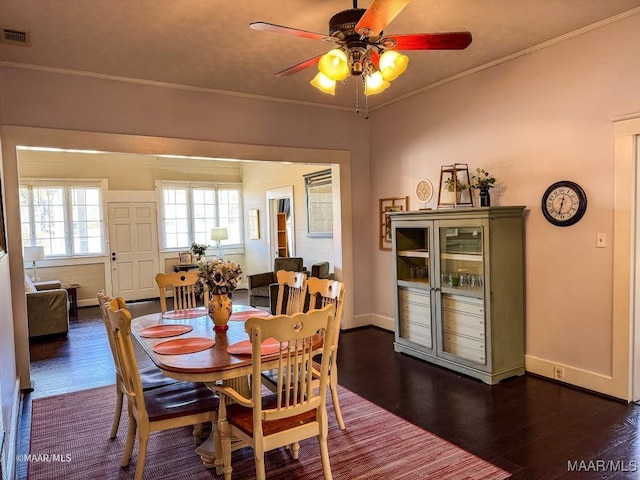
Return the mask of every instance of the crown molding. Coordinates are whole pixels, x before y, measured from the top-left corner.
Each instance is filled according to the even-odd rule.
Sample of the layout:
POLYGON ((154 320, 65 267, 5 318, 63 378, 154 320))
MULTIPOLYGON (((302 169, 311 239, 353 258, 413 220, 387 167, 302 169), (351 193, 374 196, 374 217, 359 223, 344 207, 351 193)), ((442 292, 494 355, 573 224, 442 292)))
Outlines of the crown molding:
POLYGON ((370 110, 372 112, 424 92, 493 67, 501 64, 557 44, 581 35, 640 13, 640 7, 636 7, 632 9, 575 30, 519 51, 452 76, 426 86, 412 92, 408 93, 376 106, 370 110))

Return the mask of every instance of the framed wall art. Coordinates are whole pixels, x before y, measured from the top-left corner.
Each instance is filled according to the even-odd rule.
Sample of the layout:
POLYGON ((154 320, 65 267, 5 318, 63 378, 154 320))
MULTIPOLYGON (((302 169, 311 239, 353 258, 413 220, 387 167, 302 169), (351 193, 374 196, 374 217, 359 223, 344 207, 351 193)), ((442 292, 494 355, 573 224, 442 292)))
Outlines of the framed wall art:
POLYGON ((409 197, 392 197, 379 199, 379 250, 391 250, 392 242, 391 244, 392 236, 390 218, 388 214, 390 212, 395 212, 408 211, 409 207, 409 197))
POLYGON ((6 240, 6 235, 4 213, 4 202, 3 195, 2 178, 0 175, 0 257, 6 254, 7 247, 6 240))
POLYGON ((249 239, 260 239, 259 210, 255 208, 253 209, 249 209, 249 239))

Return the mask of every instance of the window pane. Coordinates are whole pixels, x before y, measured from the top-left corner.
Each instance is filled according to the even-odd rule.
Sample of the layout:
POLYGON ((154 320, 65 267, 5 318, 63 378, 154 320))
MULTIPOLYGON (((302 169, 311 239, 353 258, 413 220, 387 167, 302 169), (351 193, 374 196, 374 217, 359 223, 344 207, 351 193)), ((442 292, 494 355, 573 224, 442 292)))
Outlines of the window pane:
POLYGON ((164 248, 189 248, 192 242, 213 246, 210 236, 211 229, 217 226, 224 226, 229 228, 229 238, 221 244, 242 244, 242 231, 241 188, 230 188, 202 187, 192 188, 172 185, 163 187, 162 196, 162 205, 164 233, 164 248))
POLYGON ((166 187, 163 190, 163 203, 162 207, 164 238, 164 244, 165 248, 187 248, 191 245, 189 241, 184 242, 183 239, 189 237, 189 217, 188 192, 186 188, 181 189, 166 187))
POLYGON ((99 254, 104 253, 103 227, 100 189, 96 187, 72 187, 72 195, 73 249, 75 254, 99 254))

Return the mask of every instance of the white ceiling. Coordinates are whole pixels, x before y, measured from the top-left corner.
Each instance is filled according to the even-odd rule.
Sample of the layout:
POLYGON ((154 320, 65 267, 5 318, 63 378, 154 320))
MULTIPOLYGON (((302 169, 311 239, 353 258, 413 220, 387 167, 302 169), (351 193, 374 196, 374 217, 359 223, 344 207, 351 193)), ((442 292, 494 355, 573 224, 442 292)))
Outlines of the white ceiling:
MULTIPOLYGON (((352 8, 351 0, 3 0, 0 4, 0 24, 4 27, 30 31, 31 47, 0 44, 0 61, 6 65, 20 64, 175 84, 333 106, 354 107, 358 77, 349 78, 344 85, 337 85, 335 98, 322 93, 308 84, 317 70, 313 67, 289 77, 275 78, 274 73, 328 50, 330 43, 252 30, 247 26, 254 21, 262 21, 327 34, 329 18, 339 11, 352 8)), ((460 73, 482 66, 579 29, 640 7, 640 0, 413 0, 386 29, 385 33, 431 33, 467 30, 473 34, 473 43, 463 51, 409 51, 409 69, 384 92, 369 98, 369 109, 382 105, 460 73)), ((367 8, 371 0, 360 0, 359 7, 367 8)), ((364 98, 360 89, 361 107, 364 98)))

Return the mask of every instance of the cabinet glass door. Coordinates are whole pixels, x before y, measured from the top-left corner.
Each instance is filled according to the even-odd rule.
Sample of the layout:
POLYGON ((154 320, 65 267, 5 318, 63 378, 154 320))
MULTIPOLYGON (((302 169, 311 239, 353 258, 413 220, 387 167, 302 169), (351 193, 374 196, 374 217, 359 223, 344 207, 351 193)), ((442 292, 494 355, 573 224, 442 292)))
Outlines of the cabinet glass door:
POLYGON ((396 228, 395 233, 396 237, 396 276, 399 285, 425 289, 429 289, 431 284, 430 257, 430 228, 424 227, 422 228, 396 228))
POLYGON ((431 226, 411 227, 397 226, 394 231, 395 235, 396 272, 397 286, 397 310, 398 326, 397 337, 427 349, 433 349, 434 344, 433 337, 431 306, 431 270, 430 261, 431 239, 430 235, 432 231, 431 226))
POLYGON ((483 226, 472 226, 455 227, 443 226, 439 227, 440 257, 440 282, 443 291, 448 290, 452 293, 477 297, 481 297, 484 290, 483 233, 483 226))
POLYGON ((444 357, 451 355, 452 360, 463 363, 486 365, 486 350, 484 304, 483 300, 484 294, 483 229, 482 225, 453 227, 440 225, 439 229, 441 298, 441 318, 442 322, 441 347, 444 357))

